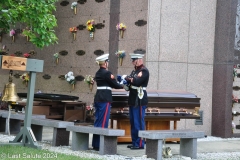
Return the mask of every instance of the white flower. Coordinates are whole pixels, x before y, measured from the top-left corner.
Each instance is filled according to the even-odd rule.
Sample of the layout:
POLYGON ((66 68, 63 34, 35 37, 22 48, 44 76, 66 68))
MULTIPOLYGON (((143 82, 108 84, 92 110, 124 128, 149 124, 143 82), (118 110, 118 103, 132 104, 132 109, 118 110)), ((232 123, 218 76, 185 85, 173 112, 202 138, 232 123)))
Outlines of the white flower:
POLYGON ((235 129, 236 127, 235 123, 232 121, 232 129, 235 129))
POLYGON ((92 111, 93 107, 93 106, 94 105, 90 104, 90 108, 92 111))
POLYGON ((71 71, 69 71, 67 75, 70 77, 71 76, 73 76, 73 72, 71 71))
POLYGON ((56 58, 59 58, 59 53, 55 53, 53 56, 56 58))
POLYGON ((68 77, 71 79, 69 80, 74 80, 76 78, 73 76, 68 77))
POLYGON ((73 2, 71 5, 71 9, 72 9, 77 6, 77 2, 73 2))
POLYGON ((65 76, 66 81, 71 84, 75 84, 75 76, 74 76, 72 71, 69 71, 65 76))

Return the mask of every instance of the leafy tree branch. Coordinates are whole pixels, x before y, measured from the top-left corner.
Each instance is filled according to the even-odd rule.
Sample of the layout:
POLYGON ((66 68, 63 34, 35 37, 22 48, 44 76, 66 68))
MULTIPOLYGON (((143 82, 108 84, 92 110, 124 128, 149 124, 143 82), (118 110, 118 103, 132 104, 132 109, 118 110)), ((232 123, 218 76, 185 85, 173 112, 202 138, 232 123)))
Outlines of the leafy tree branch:
POLYGON ((53 15, 53 11, 56 11, 56 8, 55 3, 59 0, 1 0, 0 7, 0 34, 5 32, 5 33, 9 32, 10 28, 11 27, 19 23, 25 26, 30 29, 25 29, 22 34, 26 36, 29 36, 31 42, 39 48, 43 48, 44 46, 48 46, 51 44, 57 43, 58 39, 55 33, 54 29, 57 25, 57 20, 54 14, 53 15))

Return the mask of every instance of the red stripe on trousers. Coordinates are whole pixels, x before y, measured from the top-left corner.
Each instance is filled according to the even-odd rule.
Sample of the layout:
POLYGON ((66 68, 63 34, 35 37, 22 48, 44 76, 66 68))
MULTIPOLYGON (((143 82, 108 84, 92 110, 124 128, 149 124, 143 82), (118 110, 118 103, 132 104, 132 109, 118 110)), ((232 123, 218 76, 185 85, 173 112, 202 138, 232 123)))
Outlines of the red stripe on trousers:
MULTIPOLYGON (((142 106, 140 106, 140 126, 141 126, 140 130, 142 130, 142 120, 141 122, 142 118, 142 106)), ((142 138, 140 138, 140 142, 139 147, 142 147, 142 138)))
POLYGON ((106 115, 107 117, 109 103, 107 103, 107 105, 104 115, 104 119, 102 125, 102 127, 103 129, 106 121, 106 115))

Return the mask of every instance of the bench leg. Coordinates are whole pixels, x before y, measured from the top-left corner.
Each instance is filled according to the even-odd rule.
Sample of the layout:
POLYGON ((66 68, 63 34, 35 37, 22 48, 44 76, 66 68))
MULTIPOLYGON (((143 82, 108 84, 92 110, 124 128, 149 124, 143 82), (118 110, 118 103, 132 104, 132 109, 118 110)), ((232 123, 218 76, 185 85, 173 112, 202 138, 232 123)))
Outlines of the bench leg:
MULTIPOLYGON (((16 134, 20 132, 21 128, 21 120, 14 119, 10 119, 9 130, 10 128, 10 134, 16 134)), ((5 134, 8 134, 7 128, 8 124, 7 118, 0 118, 0 132, 5 132, 5 134)))
POLYGON ((43 126, 31 124, 31 128, 34 134, 37 141, 42 141, 43 126))
MULTIPOLYGON (((20 132, 21 128, 21 120, 14 119, 10 119, 10 125, 9 123, 10 127, 9 126, 10 130, 10 134, 16 134, 20 132)), ((7 120, 6 118, 6 122, 7 124, 7 120)))
POLYGON ((100 143, 99 154, 101 155, 110 154, 108 155, 113 155, 117 153, 117 137, 115 136, 106 136, 100 135, 100 143))
POLYGON ((152 158, 156 160, 162 160, 162 153, 163 141, 162 139, 158 140, 147 139, 146 142, 146 148, 145 153, 147 156, 147 158, 152 158))
POLYGON ((72 131, 72 143, 71 148, 73 151, 84 150, 88 150, 89 146, 89 134, 87 133, 79 133, 72 131))
POLYGON ((69 141, 70 131, 67 131, 66 128, 54 128, 53 133, 53 137, 52 146, 67 146, 69 145, 69 141))
POLYGON ((195 138, 185 138, 183 139, 184 138, 180 139, 180 155, 181 155, 193 158, 193 159, 197 159, 197 139, 195 138))
POLYGON ((6 126, 6 118, 4 118, 0 117, 0 132, 6 132, 6 128, 5 130, 6 126))

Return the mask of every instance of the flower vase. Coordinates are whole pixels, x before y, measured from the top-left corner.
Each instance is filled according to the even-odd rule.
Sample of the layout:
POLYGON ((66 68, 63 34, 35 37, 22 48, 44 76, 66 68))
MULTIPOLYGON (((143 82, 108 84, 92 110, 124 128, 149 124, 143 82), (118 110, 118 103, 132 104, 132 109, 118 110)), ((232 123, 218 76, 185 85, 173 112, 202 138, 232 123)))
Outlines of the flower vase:
POLYGON ((123 38, 124 32, 124 30, 120 30, 120 37, 123 38))
POLYGON ((73 35, 73 39, 75 42, 76 38, 76 33, 74 31, 73 35))
POLYGON ((72 90, 76 89, 75 88, 75 84, 72 84, 72 90))
POLYGON ((15 36, 12 36, 12 42, 15 42, 15 36))
POLYGON ((25 86, 28 87, 28 83, 29 82, 25 81, 25 86))
POLYGON ((74 7, 74 13, 76 16, 77 12, 77 7, 74 7))
POLYGON ((119 58, 119 62, 120 66, 122 66, 123 60, 123 58, 119 58))
POLYGON ((92 116, 93 114, 93 109, 92 111, 91 109, 89 114, 92 116))
POLYGON ((29 42, 29 36, 26 36, 26 41, 29 42))
POLYGON ((90 38, 93 39, 94 39, 94 32, 90 32, 90 38))
POLYGON ((56 58, 56 64, 60 63, 59 62, 59 58, 56 58))
POLYGON ((89 84, 89 88, 92 93, 93 85, 94 84, 89 84))

